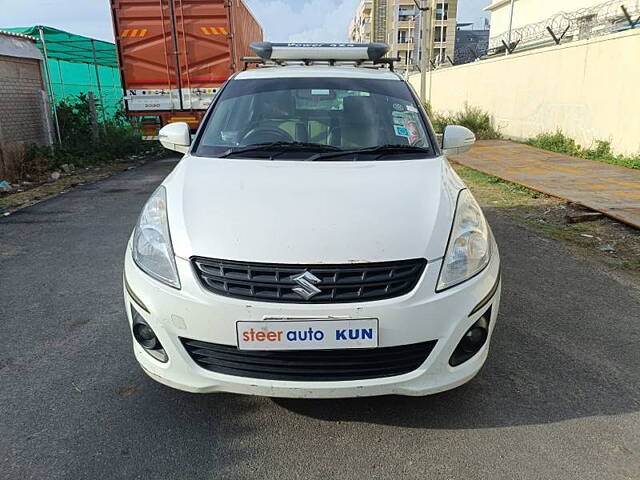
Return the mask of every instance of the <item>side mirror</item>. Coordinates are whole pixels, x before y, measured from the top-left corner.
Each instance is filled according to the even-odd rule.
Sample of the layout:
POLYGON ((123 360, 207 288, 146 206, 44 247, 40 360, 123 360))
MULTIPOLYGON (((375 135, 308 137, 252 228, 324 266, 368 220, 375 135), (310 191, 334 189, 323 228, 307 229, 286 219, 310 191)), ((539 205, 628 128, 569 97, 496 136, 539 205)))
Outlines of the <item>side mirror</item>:
POLYGON ((159 141, 165 148, 182 153, 186 153, 190 147, 191 141, 191 137, 188 123, 178 122, 169 124, 160 129, 159 134, 159 141))
POLYGON ((455 125, 447 125, 443 133, 442 148, 445 155, 452 155, 464 153, 470 150, 475 142, 476 138, 473 132, 466 127, 455 125))

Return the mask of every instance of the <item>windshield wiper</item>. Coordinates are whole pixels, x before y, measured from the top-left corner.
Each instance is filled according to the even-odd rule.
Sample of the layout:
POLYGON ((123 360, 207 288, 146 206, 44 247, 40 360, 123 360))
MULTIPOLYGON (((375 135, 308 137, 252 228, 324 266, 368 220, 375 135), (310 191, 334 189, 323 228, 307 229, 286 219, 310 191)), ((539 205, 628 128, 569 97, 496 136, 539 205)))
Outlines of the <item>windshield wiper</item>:
POLYGON ((378 153, 379 155, 375 157, 376 160, 388 154, 401 153, 429 153, 429 149, 410 145, 395 144, 388 144, 379 146, 350 150, 345 150, 334 152, 319 153, 309 158, 308 161, 315 161, 335 158, 343 156, 365 154, 374 154, 378 153))
POLYGON ((306 150, 321 150, 325 152, 339 152, 342 150, 337 147, 317 143, 303 142, 293 142, 279 141, 277 142, 270 142, 255 144, 244 147, 236 148, 232 147, 218 156, 218 158, 225 158, 232 155, 246 153, 263 150, 281 150, 285 151, 306 150))

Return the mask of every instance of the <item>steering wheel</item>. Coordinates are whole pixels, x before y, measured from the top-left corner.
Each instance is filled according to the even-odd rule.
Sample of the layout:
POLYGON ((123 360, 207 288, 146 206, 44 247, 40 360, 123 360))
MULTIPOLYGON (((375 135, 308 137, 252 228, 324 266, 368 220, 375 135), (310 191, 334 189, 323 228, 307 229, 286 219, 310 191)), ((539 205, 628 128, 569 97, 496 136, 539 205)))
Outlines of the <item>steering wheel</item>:
POLYGON ((287 142, 294 142, 293 138, 283 129, 276 127, 257 127, 249 130, 242 138, 240 143, 244 145, 248 145, 261 143, 276 142, 280 141, 287 142))

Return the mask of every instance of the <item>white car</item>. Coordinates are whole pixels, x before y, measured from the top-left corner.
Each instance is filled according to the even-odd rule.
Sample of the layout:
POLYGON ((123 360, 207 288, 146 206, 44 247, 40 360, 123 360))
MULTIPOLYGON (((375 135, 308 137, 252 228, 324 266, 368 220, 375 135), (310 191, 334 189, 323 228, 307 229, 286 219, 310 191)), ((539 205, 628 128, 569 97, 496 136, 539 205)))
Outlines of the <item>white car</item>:
POLYGON ((440 147, 424 110, 409 83, 378 62, 386 50, 381 45, 335 47, 262 44, 254 46, 266 64, 234 75, 219 91, 192 143, 187 124, 170 124, 159 135, 164 146, 186 154, 146 203, 127 247, 124 272, 124 294, 136 358, 147 374, 165 385, 192 392, 231 392, 279 397, 328 398, 395 394, 421 396, 453 388, 473 379, 485 362, 500 300, 500 261, 496 243, 478 203, 447 162, 446 153, 467 151, 476 138, 465 127, 447 126, 440 147))

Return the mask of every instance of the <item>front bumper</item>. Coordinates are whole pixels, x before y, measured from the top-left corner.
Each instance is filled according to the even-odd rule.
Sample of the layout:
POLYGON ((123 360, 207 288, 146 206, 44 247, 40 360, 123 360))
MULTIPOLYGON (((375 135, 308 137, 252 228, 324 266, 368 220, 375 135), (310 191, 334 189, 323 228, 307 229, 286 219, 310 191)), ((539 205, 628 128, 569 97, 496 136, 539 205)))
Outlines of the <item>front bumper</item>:
POLYGON ((454 388, 472 379, 479 371, 487 358, 491 336, 496 323, 500 298, 500 284, 491 298, 485 298, 499 280, 499 256, 495 247, 493 258, 485 270, 465 283, 437 294, 434 290, 442 261, 429 262, 417 287, 409 294, 392 299, 354 304, 309 305, 254 302, 218 296, 204 289, 196 277, 188 260, 176 258, 182 287, 179 291, 161 284, 143 273, 132 261, 130 248, 125 256, 125 281, 129 288, 124 291, 128 320, 132 322, 132 305, 153 329, 170 359, 163 364, 152 357, 133 339, 135 356, 146 373, 159 382, 178 389, 197 393, 228 392, 278 397, 315 398, 337 398, 396 394, 414 396, 427 395, 454 388), (256 379, 218 373, 203 369, 190 357, 180 341, 180 337, 227 345, 236 345, 236 321, 258 321, 277 318, 341 318, 379 318, 379 347, 403 345, 433 340, 438 342, 423 364, 416 370, 398 376, 361 380, 331 381, 291 381, 256 379), (465 332, 491 308, 488 340, 475 356, 455 368, 449 365, 449 358, 465 332), (483 299, 486 304, 473 314, 469 315, 483 299), (142 302, 148 313, 137 304, 142 302))

